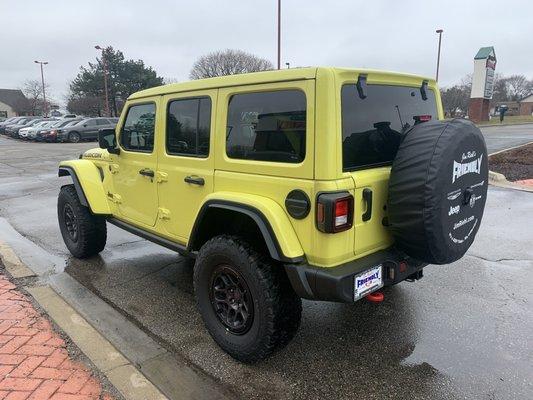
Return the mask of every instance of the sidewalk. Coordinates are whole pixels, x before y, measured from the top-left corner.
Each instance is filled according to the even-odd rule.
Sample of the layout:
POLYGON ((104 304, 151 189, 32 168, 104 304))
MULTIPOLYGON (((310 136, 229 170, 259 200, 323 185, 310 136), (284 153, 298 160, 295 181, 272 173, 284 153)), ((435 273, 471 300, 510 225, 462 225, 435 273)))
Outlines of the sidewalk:
POLYGON ((46 399, 61 400, 79 400, 100 399, 113 400, 110 396, 102 391, 102 387, 98 378, 94 377, 89 369, 69 356, 64 340, 53 330, 50 322, 37 311, 26 297, 0 271, 0 400, 42 400, 46 399))

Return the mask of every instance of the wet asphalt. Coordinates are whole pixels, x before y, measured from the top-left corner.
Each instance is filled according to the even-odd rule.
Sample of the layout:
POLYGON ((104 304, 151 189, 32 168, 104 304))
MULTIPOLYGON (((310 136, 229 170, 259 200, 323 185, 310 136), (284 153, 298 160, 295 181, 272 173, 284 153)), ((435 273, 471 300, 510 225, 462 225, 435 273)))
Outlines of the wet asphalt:
MULTIPOLYGON (((195 307, 192 291, 192 264, 174 253, 108 225, 108 244, 101 256, 82 261, 70 257, 61 239, 56 220, 56 199, 59 186, 68 182, 57 178, 57 164, 60 159, 76 158, 81 151, 94 147, 95 143, 67 144, 41 144, 20 142, 0 137, 0 214, 19 232, 40 246, 51 257, 65 260, 66 272, 125 315, 178 357, 224 386, 237 398, 258 399, 384 399, 533 399, 533 261, 533 194, 490 187, 485 215, 476 241, 464 259, 448 266, 427 266, 423 279, 415 283, 403 283, 385 290, 385 301, 378 305, 362 301, 350 305, 304 301, 302 325, 296 337, 287 347, 260 364, 249 366, 236 362, 220 350, 205 331, 195 307)), ((488 128, 484 130, 490 152, 516 145, 518 135, 522 143, 533 140, 533 126, 488 128)))

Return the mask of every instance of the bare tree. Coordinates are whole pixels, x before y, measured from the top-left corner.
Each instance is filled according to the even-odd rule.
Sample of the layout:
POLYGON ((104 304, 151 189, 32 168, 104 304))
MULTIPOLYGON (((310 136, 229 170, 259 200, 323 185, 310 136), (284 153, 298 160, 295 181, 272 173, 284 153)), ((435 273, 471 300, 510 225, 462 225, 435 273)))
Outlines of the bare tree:
MULTIPOLYGON (((24 82, 22 90, 24 94, 28 100, 28 111, 33 115, 35 115, 43 112, 44 108, 42 83, 38 80, 28 80, 24 82)), ((45 90, 47 90, 49 86, 45 83, 45 90)))
POLYGON ((238 74, 250 72, 256 72, 274 69, 273 65, 269 60, 261 58, 241 50, 237 50, 225 49, 227 50, 213 52, 199 58, 194 64, 189 75, 191 79, 197 79, 238 74))
POLYGON ((504 79, 507 81, 507 86, 510 99, 516 101, 521 99, 527 95, 530 94, 533 89, 533 82, 528 80, 524 75, 512 75, 504 79))

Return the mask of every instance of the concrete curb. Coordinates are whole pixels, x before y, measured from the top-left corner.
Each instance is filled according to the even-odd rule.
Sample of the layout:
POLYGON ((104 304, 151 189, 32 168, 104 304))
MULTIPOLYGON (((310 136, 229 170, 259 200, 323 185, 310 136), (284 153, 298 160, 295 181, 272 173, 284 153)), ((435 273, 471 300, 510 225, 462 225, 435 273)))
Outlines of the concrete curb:
POLYGON ((34 272, 25 265, 18 257, 11 247, 4 242, 0 240, 0 258, 2 262, 6 269, 13 278, 23 278, 36 276, 34 272))
MULTIPOLYGON (((508 181, 505 175, 489 170, 489 184, 499 187, 506 188, 514 189, 529 192, 533 192, 533 187, 526 185, 522 185, 512 182, 508 181)), ((528 145, 533 144, 533 141, 527 143, 516 146, 498 151, 489 155, 489 157, 495 155, 508 151, 523 147, 528 145)))
POLYGON ((520 123, 516 123, 496 124, 476 124, 477 127, 481 129, 481 128, 496 127, 516 126, 527 125, 533 125, 533 122, 518 122, 520 123))
POLYGON ((101 335, 80 315, 71 307, 49 286, 38 286, 25 288, 54 321, 70 338, 91 361, 108 379, 115 388, 128 400, 166 400, 167 398, 139 371, 108 341, 101 335))
POLYGON ((506 188, 529 192, 533 192, 533 187, 518 184, 508 181, 504 175, 493 171, 489 171, 489 184, 498 187, 506 188))

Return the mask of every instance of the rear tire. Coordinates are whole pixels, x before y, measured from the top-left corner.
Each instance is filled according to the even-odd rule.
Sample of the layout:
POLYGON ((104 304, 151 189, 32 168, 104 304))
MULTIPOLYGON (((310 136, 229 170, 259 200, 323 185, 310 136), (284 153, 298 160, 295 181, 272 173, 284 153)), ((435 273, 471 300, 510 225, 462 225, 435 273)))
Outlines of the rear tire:
POLYGON ((66 185, 61 188, 58 199, 58 219, 61 233, 66 246, 73 256, 80 258, 87 258, 96 255, 104 249, 107 237, 107 230, 105 218, 91 213, 88 207, 83 206, 80 201, 74 185, 66 185))
POLYGON ((81 141, 81 135, 77 132, 70 132, 68 136, 68 138, 69 142, 73 143, 77 143, 81 141))
POLYGON ((277 265, 268 257, 260 254, 239 238, 223 235, 214 238, 205 243, 199 251, 194 271, 194 287, 197 304, 207 329, 217 344, 233 358, 246 363, 252 363, 264 359, 274 351, 286 345, 295 335, 300 324, 302 307, 300 298, 295 294, 281 265, 277 265))

